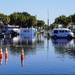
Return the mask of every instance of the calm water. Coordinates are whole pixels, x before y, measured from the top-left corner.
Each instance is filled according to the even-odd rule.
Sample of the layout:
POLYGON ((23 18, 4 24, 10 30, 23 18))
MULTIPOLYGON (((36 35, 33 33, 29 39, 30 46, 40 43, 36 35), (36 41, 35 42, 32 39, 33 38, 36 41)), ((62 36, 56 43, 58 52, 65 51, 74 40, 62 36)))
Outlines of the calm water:
POLYGON ((29 44, 27 39, 26 37, 25 41, 21 39, 21 42, 20 39, 16 39, 19 37, 15 38, 17 37, 10 39, 0 39, 0 45, 2 49, 3 53, 3 57, 0 57, 0 73, 1 75, 8 74, 75 74, 75 40, 73 39, 74 40, 60 39, 55 40, 51 39, 48 39, 42 36, 43 35, 38 35, 37 38, 36 37, 34 41, 33 39, 33 43, 29 41, 29 44), (8 56, 5 56, 6 50, 6 48, 7 46, 8 56), (21 49, 24 48, 24 50, 21 49))

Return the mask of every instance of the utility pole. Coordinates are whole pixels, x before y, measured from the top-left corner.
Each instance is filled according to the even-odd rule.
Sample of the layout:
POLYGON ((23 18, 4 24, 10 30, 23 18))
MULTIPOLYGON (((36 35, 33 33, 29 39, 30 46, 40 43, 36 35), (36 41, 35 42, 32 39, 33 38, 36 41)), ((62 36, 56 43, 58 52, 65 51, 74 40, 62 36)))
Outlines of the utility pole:
POLYGON ((49 27, 49 10, 47 13, 48 15, 48 20, 47 21, 48 23, 47 23, 49 27))
POLYGON ((50 36, 49 33, 49 11, 47 11, 48 18, 47 21, 48 28, 47 32, 48 38, 50 36))

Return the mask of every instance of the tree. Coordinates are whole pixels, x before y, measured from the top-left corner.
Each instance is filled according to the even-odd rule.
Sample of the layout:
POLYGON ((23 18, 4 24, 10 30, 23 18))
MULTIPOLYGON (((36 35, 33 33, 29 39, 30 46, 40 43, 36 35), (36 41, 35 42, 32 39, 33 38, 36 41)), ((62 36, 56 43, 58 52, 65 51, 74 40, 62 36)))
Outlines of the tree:
POLYGON ((25 16, 27 16, 27 17, 31 15, 26 12, 21 13, 25 16))
POLYGON ((46 23, 42 20, 38 20, 37 23, 37 27, 41 28, 39 29, 44 28, 45 24, 46 23))
POLYGON ((71 15, 68 17, 71 23, 75 24, 75 14, 71 15))
POLYGON ((16 24, 19 16, 15 11, 14 13, 9 16, 11 20, 10 19, 10 24, 16 24))
POLYGON ((10 21, 10 17, 6 15, 2 14, 0 14, 0 20, 2 20, 4 24, 8 24, 10 21))
POLYGON ((61 24, 67 27, 68 23, 69 25, 69 21, 68 17, 64 16, 66 15, 61 15, 63 16, 60 16, 56 18, 54 23, 59 24, 61 24))
POLYGON ((51 31, 53 28, 57 28, 59 26, 56 24, 51 24, 50 27, 51 31))
POLYGON ((28 27, 32 27, 32 26, 36 25, 36 17, 34 16, 30 16, 28 20, 27 21, 27 25, 28 27))
POLYGON ((5 16, 4 19, 4 24, 8 24, 10 21, 10 17, 9 16, 5 16))
POLYGON ((18 23, 19 23, 21 27, 24 27, 26 22, 26 17, 22 14, 20 14, 18 19, 18 23))
POLYGON ((40 27, 44 26, 45 24, 46 23, 42 20, 38 20, 37 22, 37 26, 40 27))
MULTIPOLYGON (((4 24, 8 24, 9 23, 11 25, 15 25, 13 24, 18 25, 24 28, 27 27, 32 27, 32 26, 36 27, 37 24, 37 20, 35 16, 33 16, 26 12, 15 12, 9 15, 9 16, 2 14, 0 14, 0 17, 4 23, 4 24)), ((38 27, 39 25, 42 26, 45 24, 43 20, 39 20, 38 23, 38 27)))

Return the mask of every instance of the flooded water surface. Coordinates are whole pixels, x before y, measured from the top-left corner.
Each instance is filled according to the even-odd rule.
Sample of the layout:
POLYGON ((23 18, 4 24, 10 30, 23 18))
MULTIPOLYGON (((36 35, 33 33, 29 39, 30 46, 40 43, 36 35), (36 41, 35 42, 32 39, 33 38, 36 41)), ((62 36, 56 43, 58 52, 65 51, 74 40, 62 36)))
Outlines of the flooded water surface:
POLYGON ((50 38, 50 39, 45 38, 43 35, 40 35, 33 37, 32 40, 27 39, 29 38, 24 38, 23 40, 18 36, 13 38, 7 39, 5 39, 1 38, 0 41, 0 74, 27 74, 75 74, 75 41, 74 39, 70 40, 64 39, 57 39, 55 40, 50 38))

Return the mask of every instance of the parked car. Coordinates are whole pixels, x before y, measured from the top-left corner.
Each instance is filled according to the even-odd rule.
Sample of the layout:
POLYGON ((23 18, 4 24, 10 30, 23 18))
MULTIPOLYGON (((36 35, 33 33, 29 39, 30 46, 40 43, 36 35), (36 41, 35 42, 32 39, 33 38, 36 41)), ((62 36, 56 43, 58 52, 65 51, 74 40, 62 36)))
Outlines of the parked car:
POLYGON ((70 29, 66 28, 54 28, 51 33, 51 36, 55 39, 61 37, 59 38, 63 37, 61 38, 65 38, 69 39, 74 37, 74 34, 70 29))

